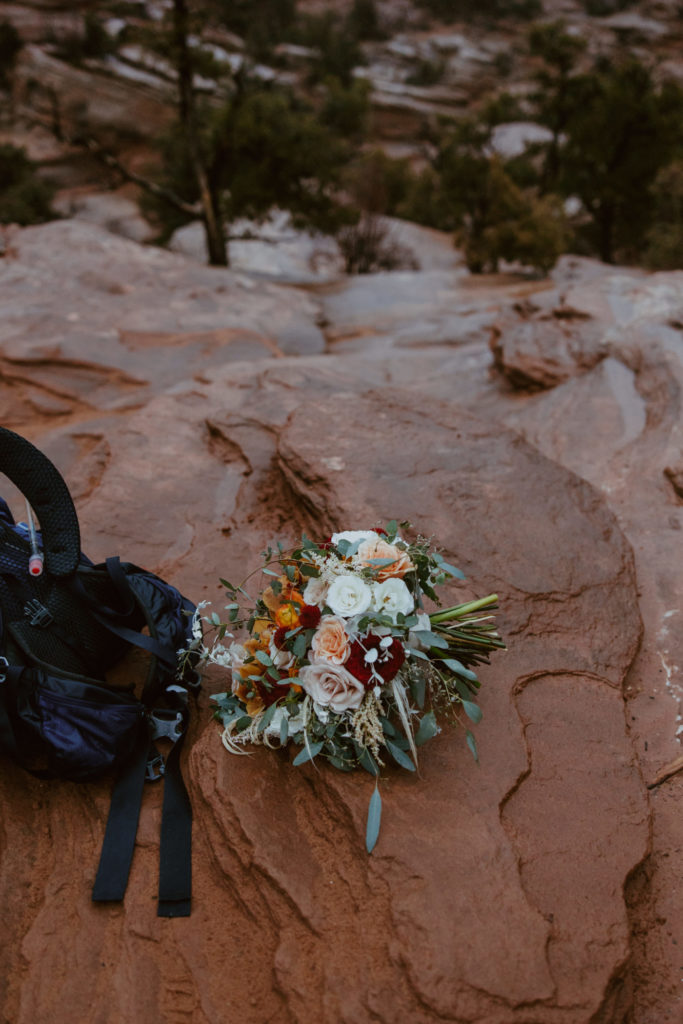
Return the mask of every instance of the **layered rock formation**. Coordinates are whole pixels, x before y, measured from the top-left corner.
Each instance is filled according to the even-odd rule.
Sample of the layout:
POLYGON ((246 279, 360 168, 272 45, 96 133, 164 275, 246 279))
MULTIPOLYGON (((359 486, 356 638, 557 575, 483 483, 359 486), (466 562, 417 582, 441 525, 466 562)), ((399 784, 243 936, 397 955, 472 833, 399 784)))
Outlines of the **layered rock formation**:
POLYGON ((653 1024, 680 1018, 681 853, 679 749, 681 496, 680 402, 683 305, 680 274, 644 276, 565 258, 552 281, 474 280, 443 260, 437 240, 429 272, 379 275, 309 294, 230 272, 207 269, 83 224, 64 222, 10 233, 0 269, 0 296, 7 311, 0 336, 3 420, 37 441, 63 470, 76 496, 86 551, 96 559, 115 553, 159 571, 195 598, 222 602, 218 575, 245 575, 267 542, 403 516, 440 541, 468 578, 463 594, 499 593, 508 652, 481 673, 483 721, 476 731, 481 764, 474 764, 460 733, 448 727, 424 749, 419 779, 388 769, 382 781, 384 826, 373 856, 365 855, 363 837, 371 780, 309 765, 294 769, 286 752, 229 757, 211 720, 208 694, 225 688, 219 671, 209 675, 192 728, 186 765, 195 810, 194 907, 191 919, 156 919, 155 887, 160 791, 148 792, 125 906, 92 906, 88 898, 107 812, 108 786, 40 782, 3 763, 0 889, 6 910, 2 947, 2 1006, 5 1020, 216 1022, 532 1024, 653 1024))

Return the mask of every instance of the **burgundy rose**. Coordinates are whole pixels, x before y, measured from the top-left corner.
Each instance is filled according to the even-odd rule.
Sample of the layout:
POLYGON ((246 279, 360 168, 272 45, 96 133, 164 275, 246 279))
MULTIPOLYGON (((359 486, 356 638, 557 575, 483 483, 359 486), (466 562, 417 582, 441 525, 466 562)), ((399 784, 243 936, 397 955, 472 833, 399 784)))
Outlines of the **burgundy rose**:
POLYGON ((299 613, 299 624, 303 629, 316 628, 320 622, 321 616, 321 611, 317 606, 304 604, 299 613))
POLYGON ((285 644, 286 637, 288 630, 286 626, 282 626, 277 628, 273 636, 273 642, 276 648, 279 650, 283 648, 285 644))
POLYGON ((375 685, 377 679, 373 675, 373 669, 385 682, 389 682, 397 673, 405 661, 405 654, 403 646, 396 638, 391 638, 392 642, 390 646, 385 647, 381 646, 384 638, 371 634, 366 637, 353 643, 349 657, 345 665, 346 669, 368 689, 375 685), (372 650, 378 652, 374 662, 368 662, 365 657, 372 650))

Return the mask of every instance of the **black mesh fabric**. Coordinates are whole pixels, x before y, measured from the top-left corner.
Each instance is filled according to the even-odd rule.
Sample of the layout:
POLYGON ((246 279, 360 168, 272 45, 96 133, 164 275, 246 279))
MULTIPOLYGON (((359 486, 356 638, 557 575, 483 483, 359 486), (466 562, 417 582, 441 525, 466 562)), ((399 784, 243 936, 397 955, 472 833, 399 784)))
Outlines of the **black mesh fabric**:
POLYGON ((56 576, 66 576, 74 572, 80 560, 80 534, 77 514, 67 486, 60 473, 45 455, 27 440, 4 427, 0 427, 0 469, 25 495, 39 519, 44 541, 46 570, 56 576))

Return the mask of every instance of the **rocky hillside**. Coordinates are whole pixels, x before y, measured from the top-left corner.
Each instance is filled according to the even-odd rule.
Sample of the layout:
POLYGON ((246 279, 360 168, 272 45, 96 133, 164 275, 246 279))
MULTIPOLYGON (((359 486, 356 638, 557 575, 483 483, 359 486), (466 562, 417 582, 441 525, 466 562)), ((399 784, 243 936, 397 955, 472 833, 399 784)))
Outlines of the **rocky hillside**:
POLYGON ((422 234, 423 270, 339 281, 307 291, 236 271, 215 270, 108 233, 98 226, 66 220, 7 233, 0 267, 2 420, 37 442, 63 470, 78 503, 85 549, 96 559, 116 553, 164 574, 196 599, 222 600, 217 577, 245 571, 271 540, 405 516, 444 543, 449 558, 467 572, 466 594, 498 591, 509 652, 484 671, 478 766, 457 731, 447 728, 425 748, 421 779, 386 771, 383 832, 371 858, 363 846, 369 779, 291 765, 287 753, 229 757, 211 718, 208 695, 226 687, 219 672, 209 675, 194 721, 186 764, 195 812, 194 908, 190 919, 162 920, 154 916, 160 792, 149 787, 125 907, 94 906, 88 901, 108 804, 108 786, 42 782, 3 764, 0 866, 3 1019, 13 1023, 134 1020, 303 1024, 411 1021, 417 1024, 658 1024, 680 1020, 681 873, 680 750, 683 457, 680 398, 683 381, 683 275, 649 275, 565 257, 547 282, 471 277, 459 266, 447 238, 422 234))
MULTIPOLYGON (((423 751, 420 779, 386 770, 382 835, 371 857, 363 849, 369 778, 292 765, 287 751, 232 758, 223 749, 208 697, 227 685, 217 669, 207 675, 187 746, 186 767, 194 808, 194 904, 190 919, 163 920, 154 916, 161 792, 148 787, 125 906, 93 906, 89 898, 108 808, 109 786, 42 782, 2 763, 0 1020, 4 1023, 315 1024, 676 1024, 682 1019, 683 829, 681 621, 683 534, 683 272, 650 274, 565 255, 546 281, 513 274, 471 276, 445 233, 387 220, 394 242, 410 249, 422 269, 346 278, 333 240, 299 235, 277 211, 255 239, 230 243, 231 271, 206 268, 199 225, 177 231, 171 252, 143 244, 152 231, 137 209, 137 191, 46 129, 56 113, 89 124, 137 170, 148 166, 150 137, 173 115, 173 70, 126 36, 128 26, 155 20, 165 5, 130 1, 111 11, 108 54, 74 62, 64 59, 64 45, 82 30, 91 4, 0 3, 0 20, 14 23, 25 39, 0 140, 22 144, 59 188, 56 206, 64 219, 33 228, 0 228, 0 395, 3 422, 43 447, 65 474, 78 505, 85 551, 96 560, 115 553, 161 573, 197 600, 223 601, 218 577, 245 574, 268 543, 402 517, 438 539, 467 575, 464 596, 498 591, 508 652, 483 672, 478 766, 456 729, 446 728, 423 751)), ((357 76, 371 83, 371 143, 420 162, 422 129, 443 114, 457 116, 504 87, 524 109, 531 68, 524 21, 503 19, 489 26, 439 22, 414 3, 378 2, 386 38, 365 42, 357 76)), ((625 9, 609 1, 546 0, 542 13, 588 39, 587 59, 628 49, 683 82, 680 11, 666 0, 644 0, 625 9)), ((312 53, 286 45, 258 74, 298 85, 312 53)), ((495 128, 494 145, 510 156, 539 128, 516 119, 495 128)), ((245 41, 224 31, 205 40, 216 60, 238 70, 245 41)), ((208 77, 198 84, 210 97, 217 83, 208 77)), ((310 1, 310 12, 338 6, 310 1)))

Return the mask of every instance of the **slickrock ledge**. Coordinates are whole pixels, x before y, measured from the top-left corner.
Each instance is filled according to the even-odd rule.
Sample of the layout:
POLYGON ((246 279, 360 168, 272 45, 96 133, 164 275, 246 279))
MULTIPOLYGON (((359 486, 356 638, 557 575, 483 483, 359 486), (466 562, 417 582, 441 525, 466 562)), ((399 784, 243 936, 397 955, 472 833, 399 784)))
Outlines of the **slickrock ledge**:
MULTIPOLYGON (((22 380, 0 381, 16 399, 3 421, 29 434, 59 464, 77 497, 84 548, 96 560, 114 553, 161 572, 195 599, 223 600, 217 576, 246 574, 267 542, 400 516, 439 540, 469 579, 454 594, 499 593, 507 651, 481 672, 483 720, 476 730, 481 763, 474 764, 461 731, 449 726, 421 751, 421 779, 387 768, 381 786, 384 807, 381 837, 371 857, 364 852, 364 828, 372 780, 310 765, 294 769, 289 752, 256 751, 251 757, 233 758, 223 750, 207 697, 227 685, 217 670, 209 673, 188 740, 186 767, 195 811, 194 902, 190 919, 158 920, 155 899, 161 790, 147 791, 129 890, 123 908, 90 905, 89 895, 108 806, 109 783, 84 786, 35 780, 5 762, 1 774, 0 893, 7 911, 1 941, 0 1003, 6 1022, 190 1021, 194 1024, 362 1024, 366 1021, 471 1024, 661 1024, 676 1007, 665 928, 654 919, 665 907, 675 920, 676 825, 676 780, 648 794, 646 787, 669 755, 670 691, 650 703, 647 681, 660 651, 656 634, 671 605, 675 574, 664 553, 654 556, 658 517, 677 515, 681 504, 663 468, 677 465, 674 327, 666 327, 669 349, 638 349, 643 322, 601 361, 555 387, 530 395, 512 392, 491 375, 487 340, 360 350, 341 355, 256 355, 204 369, 200 348, 191 357, 166 334, 169 296, 178 332, 193 332, 194 299, 182 282, 204 271, 174 255, 159 255, 86 226, 63 226, 92 247, 81 256, 94 264, 113 251, 112 276, 128 261, 131 287, 140 287, 147 330, 159 320, 159 339, 135 404, 117 379, 100 407, 80 401, 82 383, 67 392, 59 416, 40 412, 26 395, 40 360, 27 360, 22 380), (155 263, 147 285, 140 267, 155 263)), ((310 327, 318 321, 317 299, 265 284, 253 291, 228 272, 206 271, 206 289, 220 277, 228 296, 252 295, 262 333, 274 338, 279 301, 310 327)), ((62 303, 53 291, 54 343, 74 353, 103 313, 87 277, 62 303)), ((21 246, 34 244, 50 262, 49 227, 17 233, 16 263, 1 264, 0 295, 30 277, 21 246)), ((25 325, 17 295, 11 330, 0 339, 0 356, 33 342, 39 288, 32 283, 25 325)), ((478 290, 463 281, 464 301, 502 319, 513 288, 478 290)), ((238 329, 251 306, 205 308, 203 330, 238 329)), ((609 305, 609 278, 601 277, 571 303, 594 316, 609 305)), ((119 349, 101 346, 97 362, 116 367, 119 349)), ((457 311, 460 272, 453 275, 448 307, 457 311)), ((672 319, 671 298, 657 306, 656 317, 672 319)), ((639 306, 634 276, 629 309, 639 306)), ((656 296, 669 295, 659 274, 656 296)), ((132 293, 124 317, 136 315, 132 293)))

